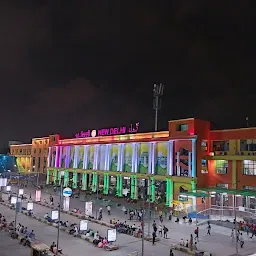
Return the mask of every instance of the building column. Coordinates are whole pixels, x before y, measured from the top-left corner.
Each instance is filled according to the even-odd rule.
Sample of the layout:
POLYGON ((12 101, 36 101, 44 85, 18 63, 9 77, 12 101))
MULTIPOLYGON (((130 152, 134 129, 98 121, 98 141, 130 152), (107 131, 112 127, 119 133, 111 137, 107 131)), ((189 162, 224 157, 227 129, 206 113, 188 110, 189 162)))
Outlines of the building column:
POLYGON ((107 149, 106 156, 106 171, 109 171, 110 169, 110 165, 111 153, 111 149, 112 145, 110 144, 105 145, 107 146, 106 151, 107 149))
POLYGON ((92 177, 93 175, 92 180, 92 192, 97 192, 98 186, 98 176, 96 172, 94 173, 92 173, 92 177))
POLYGON ((117 168, 117 172, 118 172, 122 169, 121 164, 121 144, 118 144, 118 153, 117 168))
POLYGON ((137 183, 137 179, 136 175, 132 175, 130 178, 131 186, 131 191, 130 195, 131 193, 131 198, 133 199, 137 199, 138 197, 138 190, 137 183))
POLYGON ((77 172, 75 171, 73 171, 72 185, 72 188, 76 189, 77 187, 77 172))
POLYGON ((135 143, 134 150, 134 154, 133 152, 134 156, 134 173, 137 173, 138 171, 139 157, 138 155, 139 147, 140 146, 139 143, 135 143))
POLYGON ((150 177, 148 180, 148 194, 150 201, 151 202, 155 202, 155 179, 154 177, 150 177))
POLYGON ((232 160, 232 189, 237 189, 237 162, 236 160, 232 160))
POLYGON ((177 171, 176 175, 179 176, 180 176, 180 152, 178 152, 176 153, 177 157, 177 161, 176 165, 177 167, 177 171))
POLYGON ((50 183, 50 179, 51 171, 49 170, 47 170, 46 184, 47 185, 51 184, 50 183))
MULTIPOLYGON (((191 181, 191 190, 192 192, 196 192, 196 185, 195 181, 191 181)), ((195 210, 196 210, 196 203, 197 205, 196 201, 196 197, 192 197, 192 209, 195 210)))
POLYGON ((153 175, 155 174, 156 162, 157 161, 156 156, 156 144, 154 141, 152 144, 151 162, 151 174, 153 175))
POLYGON ((170 178, 166 178, 166 206, 168 207, 172 207, 173 205, 173 182, 170 178))
POLYGON ((57 176, 58 178, 57 177, 58 185, 62 184, 61 183, 61 171, 59 171, 61 170, 57 171, 57 176))
POLYGON ((116 194, 118 197, 122 197, 123 195, 123 179, 122 174, 117 174, 116 185, 116 194))
POLYGON ((188 177, 192 177, 192 152, 189 152, 188 157, 188 177))
POLYGON ((67 187, 69 183, 69 173, 66 169, 64 172, 64 187, 67 187))
POLYGON ((88 157, 89 145, 85 145, 84 148, 84 152, 83 165, 83 169, 88 169, 88 157))
POLYGON ((56 184, 57 178, 57 171, 58 170, 54 169, 53 176, 53 180, 54 184, 56 184))
POLYGON ((174 144, 173 140, 170 140, 168 143, 168 151, 167 166, 167 171, 168 175, 172 176, 173 174, 173 165, 174 167, 173 160, 174 156, 173 155, 173 150, 174 144))
POLYGON ((85 171, 82 175, 82 190, 85 190, 83 191, 87 190, 87 174, 85 171))
POLYGON ((191 177, 194 177, 192 178, 196 177, 196 138, 192 139, 192 166, 191 177))
POLYGON ((98 166, 99 160, 98 162, 99 154, 99 145, 95 145, 94 148, 94 157, 93 166, 93 170, 98 170, 98 166))
POLYGON ((148 145, 148 150, 149 148, 148 155, 148 174, 151 174, 152 166, 152 143, 149 142, 148 145))
POLYGON ((104 175, 104 181, 103 194, 108 195, 109 191, 109 174, 105 172, 104 175))

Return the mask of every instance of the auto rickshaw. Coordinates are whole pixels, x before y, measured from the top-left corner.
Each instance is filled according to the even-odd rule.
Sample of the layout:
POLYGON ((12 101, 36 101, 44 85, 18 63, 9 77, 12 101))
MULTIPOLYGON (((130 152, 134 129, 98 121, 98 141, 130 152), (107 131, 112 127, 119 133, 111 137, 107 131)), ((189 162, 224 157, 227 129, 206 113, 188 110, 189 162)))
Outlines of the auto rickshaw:
POLYGON ((36 242, 31 244, 30 256, 52 256, 55 255, 51 252, 49 247, 43 243, 40 242, 36 242))

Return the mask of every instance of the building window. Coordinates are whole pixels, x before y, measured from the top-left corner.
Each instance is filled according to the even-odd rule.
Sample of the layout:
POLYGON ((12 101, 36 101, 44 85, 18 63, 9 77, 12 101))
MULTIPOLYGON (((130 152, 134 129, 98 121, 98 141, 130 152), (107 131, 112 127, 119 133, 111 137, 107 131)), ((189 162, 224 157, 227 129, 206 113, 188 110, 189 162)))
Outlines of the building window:
POLYGON ((208 170, 201 170, 201 174, 207 174, 208 172, 208 170))
POLYGON ((202 140, 201 143, 201 147, 203 152, 207 152, 208 148, 208 144, 206 140, 202 140))
POLYGON ((243 163, 243 174, 246 175, 256 175, 256 161, 252 160, 244 160, 243 163))
POLYGON ((229 151, 229 141, 213 141, 213 151, 229 151))
POLYGON ((256 191, 256 186, 243 186, 243 189, 247 190, 256 191))
POLYGON ((222 184, 216 184, 216 186, 217 188, 228 189, 228 184, 224 184, 220 183, 222 184))
POLYGON ((215 169, 217 174, 227 174, 228 168, 228 161, 224 160, 216 160, 215 163, 215 169))
POLYGON ((176 131, 187 131, 188 129, 188 124, 178 124, 176 127, 176 131))
POLYGON ((240 140, 240 151, 256 151, 256 140, 254 139, 250 139, 246 140, 240 140))

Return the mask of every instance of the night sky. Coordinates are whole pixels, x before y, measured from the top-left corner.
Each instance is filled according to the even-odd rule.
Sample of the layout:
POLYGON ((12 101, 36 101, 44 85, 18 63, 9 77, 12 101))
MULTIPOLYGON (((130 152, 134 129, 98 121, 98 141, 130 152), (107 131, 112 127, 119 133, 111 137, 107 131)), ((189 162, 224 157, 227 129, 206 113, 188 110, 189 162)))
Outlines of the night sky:
POLYGON ((0 23, 1 41, 0 54, 1 110, 1 126, 0 141, 17 140, 28 141, 32 138, 58 133, 63 137, 71 137, 80 130, 106 128, 140 122, 140 131, 152 131, 154 126, 154 113, 152 107, 152 92, 153 84, 162 82, 165 86, 162 108, 159 114, 159 130, 167 129, 167 120, 191 117, 195 117, 212 121, 214 128, 230 128, 246 126, 245 116, 249 116, 250 125, 256 125, 255 102, 256 96, 255 75, 256 45, 255 28, 256 22, 253 1, 222 1, 188 0, 134 1, 98 0, 84 1, 80 0, 66 1, 55 0, 49 1, 32 0, 22 1, 4 1, 0 3, 0 23))

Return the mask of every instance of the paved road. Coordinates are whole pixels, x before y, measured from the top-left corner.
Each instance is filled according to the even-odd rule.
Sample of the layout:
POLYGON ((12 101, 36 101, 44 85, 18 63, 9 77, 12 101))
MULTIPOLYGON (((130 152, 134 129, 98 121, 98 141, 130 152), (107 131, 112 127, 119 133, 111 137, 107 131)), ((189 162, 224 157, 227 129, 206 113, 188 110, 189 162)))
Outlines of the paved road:
MULTIPOLYGON (((202 250, 209 251, 216 254, 218 256, 228 256, 234 254, 235 250, 235 244, 232 244, 230 237, 231 230, 223 227, 212 225, 212 236, 206 236, 206 226, 200 226, 200 240, 197 246, 202 250)), ((189 225, 181 222, 178 224, 168 220, 164 220, 164 224, 168 227, 169 231, 168 235, 170 239, 162 239, 159 245, 162 244, 161 248, 164 247, 168 247, 172 244, 175 244, 179 242, 182 237, 185 240, 189 238, 190 234, 194 234, 195 224, 189 225)), ((242 255, 250 255, 256 251, 256 244, 254 239, 253 241, 244 234, 245 244, 243 249, 239 249, 239 253, 242 255)), ((118 207, 120 208, 113 209, 111 216, 108 216, 104 207, 103 210, 103 219, 108 222, 112 218, 118 219, 121 221, 127 220, 127 218, 122 211, 122 207, 118 207)), ((70 208, 79 208, 82 212, 84 208, 84 202, 77 199, 71 199, 70 208)), ((121 234, 120 233, 118 242, 122 245, 122 241, 133 244, 133 242, 129 240, 134 238, 121 234)), ((94 230, 94 228, 96 224, 96 229, 103 233, 107 231, 105 228, 97 224, 89 223, 94 230)), ((50 212, 46 208, 36 207, 35 211, 40 211, 37 213, 42 215, 46 212, 50 212)), ((24 189, 27 194, 31 193, 32 197, 34 197, 34 189, 24 189)), ((42 197, 49 201, 49 194, 43 193, 42 197)), ((52 194, 56 203, 59 201, 59 197, 53 193, 52 194)), ((62 218, 69 220, 67 215, 62 218)), ((98 209, 99 205, 94 206, 94 208, 98 209)), ((137 246, 138 250, 140 250, 140 246, 137 246)), ((71 217, 73 221, 76 218, 71 217)), ((147 223, 146 225, 146 234, 147 232, 147 223)), ((150 226, 150 234, 151 232, 151 224, 150 226)), ((129 223, 134 224, 134 221, 129 223)))
MULTIPOLYGON (((85 250, 88 254, 93 254, 96 256, 102 256, 107 253, 104 250, 96 248, 89 243, 78 238, 70 236, 64 232, 60 232, 60 246, 63 250, 64 254, 80 256, 84 256, 85 250)), ((36 239, 41 241, 48 245, 49 245, 54 241, 56 241, 57 235, 57 229, 37 221, 24 215, 19 213, 18 217, 17 222, 27 226, 29 230, 33 229, 36 235, 36 239)), ((133 251, 140 251, 141 247, 141 242, 139 239, 126 235, 120 234, 117 241, 121 248, 118 251, 108 252, 109 255, 114 256, 124 256, 133 251)), ((153 247, 149 242, 145 242, 145 256, 155 256, 161 253, 161 255, 168 255, 169 245, 159 244, 153 247)), ((6 216, 8 221, 12 220, 14 217, 14 211, 7 208, 1 205, 0 208, 0 212, 6 216)), ((41 216, 48 208, 36 205, 35 206, 35 214, 41 216)), ((77 222, 77 219, 68 215, 64 217, 71 222, 77 222)), ((186 255, 178 251, 175 255, 180 256, 184 256, 186 255)), ((102 227, 98 225, 98 230, 102 227)))
POLYGON ((3 256, 17 255, 22 256, 29 256, 30 250, 28 247, 23 247, 25 246, 20 245, 18 240, 14 240, 9 237, 7 232, 3 231, 0 231, 0 255, 3 256))

